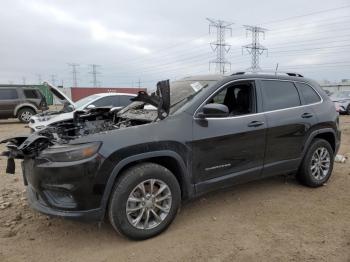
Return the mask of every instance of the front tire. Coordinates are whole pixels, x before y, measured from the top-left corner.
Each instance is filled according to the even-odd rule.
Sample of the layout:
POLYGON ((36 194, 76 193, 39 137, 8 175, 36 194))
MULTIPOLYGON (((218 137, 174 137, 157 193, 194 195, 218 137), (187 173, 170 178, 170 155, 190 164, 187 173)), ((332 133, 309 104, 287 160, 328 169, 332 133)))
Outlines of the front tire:
POLYGON ((35 113, 33 109, 29 108, 23 108, 19 110, 17 116, 19 120, 23 123, 28 123, 30 119, 35 113))
POLYGON ((315 139, 307 151, 305 155, 297 176, 298 180, 303 184, 310 187, 317 187, 321 186, 328 181, 332 173, 333 167, 334 157, 334 153, 332 148, 328 141, 321 139, 315 139))
POLYGON ((174 175, 167 169, 160 165, 152 163, 141 163, 130 168, 123 172, 114 187, 110 200, 108 213, 110 222, 116 231, 131 239, 140 240, 146 239, 157 235, 164 231, 171 223, 175 217, 180 206, 181 200, 181 192, 179 184, 174 175))

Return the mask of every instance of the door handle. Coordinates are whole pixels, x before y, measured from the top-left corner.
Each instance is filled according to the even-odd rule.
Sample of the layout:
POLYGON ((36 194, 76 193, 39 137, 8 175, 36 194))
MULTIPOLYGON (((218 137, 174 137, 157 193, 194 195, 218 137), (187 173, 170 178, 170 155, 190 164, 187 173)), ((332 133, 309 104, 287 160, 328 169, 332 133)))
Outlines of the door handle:
POLYGON ((310 118, 314 116, 310 113, 305 113, 300 116, 303 118, 310 118))
POLYGON ((248 126, 249 127, 256 127, 260 126, 264 124, 264 122, 258 121, 253 121, 249 123, 248 126))

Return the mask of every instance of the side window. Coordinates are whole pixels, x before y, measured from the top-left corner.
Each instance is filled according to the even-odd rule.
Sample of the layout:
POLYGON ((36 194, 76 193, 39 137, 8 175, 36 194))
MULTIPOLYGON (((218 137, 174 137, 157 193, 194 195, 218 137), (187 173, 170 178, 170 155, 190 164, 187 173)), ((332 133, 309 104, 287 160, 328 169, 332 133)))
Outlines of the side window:
POLYGON ((270 80, 261 80, 262 86, 264 111, 269 111, 288 108, 293 107, 300 106, 301 104, 299 95, 297 90, 293 82, 286 81, 270 80))
POLYGON ((310 104, 319 102, 321 99, 320 97, 312 87, 306 84, 302 83, 296 82, 296 86, 297 86, 299 92, 302 96, 304 98, 305 104, 310 104))
POLYGON ((255 97, 254 86, 253 82, 249 81, 244 81, 246 82, 241 82, 235 83, 222 90, 206 103, 214 103, 226 105, 228 108, 231 116, 250 114, 256 112, 255 105, 255 97))
POLYGON ((18 95, 16 89, 0 89, 0 100, 13 100, 18 98, 18 95))
POLYGON ((128 105, 133 101, 129 100, 134 97, 133 96, 129 96, 123 95, 121 96, 120 97, 120 106, 123 106, 124 107, 128 105))
POLYGON ((109 96, 101 98, 94 102, 92 104, 96 106, 97 107, 113 107, 118 106, 119 102, 119 97, 117 96, 109 96))
POLYGON ((36 90, 26 89, 24 90, 23 91, 23 92, 26 98, 31 98, 33 99, 38 98, 38 92, 37 94, 36 90))

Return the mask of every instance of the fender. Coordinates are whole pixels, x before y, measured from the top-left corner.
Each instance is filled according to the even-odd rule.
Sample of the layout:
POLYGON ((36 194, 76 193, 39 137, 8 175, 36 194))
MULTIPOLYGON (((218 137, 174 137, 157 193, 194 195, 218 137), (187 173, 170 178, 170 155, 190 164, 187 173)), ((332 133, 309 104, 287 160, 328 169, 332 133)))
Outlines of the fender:
POLYGON ((158 157, 170 157, 176 160, 179 165, 181 169, 181 177, 183 182, 182 186, 188 196, 190 197, 194 195, 194 185, 190 181, 190 177, 186 174, 188 173, 185 164, 180 156, 176 152, 168 150, 161 150, 159 151, 154 151, 135 155, 125 158, 119 162, 113 169, 111 174, 108 179, 103 195, 101 202, 101 206, 104 213, 107 208, 108 201, 114 185, 118 175, 123 168, 130 163, 151 158, 158 157))
POLYGON ((37 108, 33 105, 29 103, 23 103, 18 105, 17 105, 14 111, 14 116, 17 116, 18 111, 22 108, 27 107, 33 108, 32 109, 36 112, 34 113, 38 113, 38 112, 37 108))
POLYGON ((311 142, 317 135, 324 133, 332 133, 336 142, 335 148, 336 146, 336 152, 337 150, 337 138, 335 130, 331 128, 323 128, 321 129, 316 130, 312 132, 311 132, 304 145, 304 148, 302 154, 302 159, 303 159, 306 153, 307 149, 308 149, 311 142))

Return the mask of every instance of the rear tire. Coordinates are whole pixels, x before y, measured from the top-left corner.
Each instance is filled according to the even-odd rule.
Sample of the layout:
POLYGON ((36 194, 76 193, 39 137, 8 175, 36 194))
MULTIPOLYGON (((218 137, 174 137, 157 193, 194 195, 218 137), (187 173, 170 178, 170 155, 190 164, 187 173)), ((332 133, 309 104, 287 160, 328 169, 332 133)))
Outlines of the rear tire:
POLYGON ((116 231, 125 236, 131 239, 139 240, 143 240, 157 235, 164 231, 171 223, 177 214, 181 201, 181 192, 179 184, 174 175, 167 169, 160 165, 152 163, 141 163, 128 169, 123 172, 114 187, 110 200, 108 212, 110 222, 116 231))
POLYGON ((297 176, 298 180, 303 184, 310 187, 317 187, 321 186, 328 181, 332 173, 333 167, 334 157, 334 153, 332 148, 328 141, 321 139, 315 139, 310 146, 305 155, 302 163, 299 169, 297 176))
POLYGON ((29 108, 25 107, 27 108, 23 108, 18 111, 17 116, 19 120, 23 123, 28 123, 30 119, 31 116, 35 115, 35 111, 33 109, 29 108))

